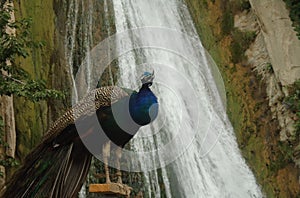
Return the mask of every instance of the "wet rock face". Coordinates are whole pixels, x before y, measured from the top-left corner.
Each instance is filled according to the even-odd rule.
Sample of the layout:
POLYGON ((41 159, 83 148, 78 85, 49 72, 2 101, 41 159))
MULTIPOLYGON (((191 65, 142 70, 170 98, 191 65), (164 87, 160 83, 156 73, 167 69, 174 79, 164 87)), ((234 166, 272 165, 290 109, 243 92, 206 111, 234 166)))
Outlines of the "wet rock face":
MULTIPOLYGON (((58 45, 58 43, 62 43, 62 39, 57 37, 55 30, 57 26, 55 23, 56 17, 53 8, 53 1, 48 0, 44 1, 26 1, 22 0, 14 2, 16 19, 19 20, 23 18, 32 18, 32 24, 30 29, 32 37, 34 41, 43 41, 45 45, 43 48, 33 48, 29 50, 30 54, 28 58, 17 60, 20 62, 20 66, 30 74, 33 79, 43 79, 47 83, 47 87, 65 91, 67 90, 69 80, 66 74, 66 63, 61 61, 64 54, 62 51, 64 46, 58 45), (57 64, 60 60, 62 64, 57 64)), ((44 133, 52 122, 65 107, 66 101, 57 100, 41 101, 37 103, 32 102, 23 98, 15 97, 14 100, 14 107, 16 123, 17 141, 16 155, 18 159, 23 159, 37 143, 39 143, 44 133)))
MULTIPOLYGON (((50 0, 40 1, 27 1, 21 0, 15 2, 16 14, 17 19, 32 17, 32 22, 31 35, 35 41, 45 41, 45 47, 41 49, 39 48, 32 49, 29 58, 24 60, 20 60, 22 68, 29 72, 34 78, 42 79, 46 81, 49 88, 60 90, 67 94, 65 100, 54 100, 42 101, 38 103, 33 103, 23 98, 14 98, 16 117, 17 129, 17 157, 22 159, 40 140, 44 133, 52 123, 60 115, 71 105, 70 99, 72 86, 69 64, 66 55, 66 49, 67 37, 74 33, 67 29, 68 17, 74 17, 72 14, 68 16, 70 8, 75 5, 70 5, 73 1, 50 0)), ((92 31, 95 38, 91 43, 98 44, 107 34, 104 26, 103 17, 103 6, 98 6, 104 2, 92 0, 88 2, 82 3, 78 6, 78 14, 77 21, 73 21, 75 24, 76 40, 74 41, 75 45, 73 50, 74 52, 73 65, 76 70, 84 57, 83 50, 90 50, 89 48, 85 49, 83 38, 86 30, 81 28, 79 24, 81 24, 87 11, 90 7, 94 7, 94 12, 92 16, 94 23, 92 31)))

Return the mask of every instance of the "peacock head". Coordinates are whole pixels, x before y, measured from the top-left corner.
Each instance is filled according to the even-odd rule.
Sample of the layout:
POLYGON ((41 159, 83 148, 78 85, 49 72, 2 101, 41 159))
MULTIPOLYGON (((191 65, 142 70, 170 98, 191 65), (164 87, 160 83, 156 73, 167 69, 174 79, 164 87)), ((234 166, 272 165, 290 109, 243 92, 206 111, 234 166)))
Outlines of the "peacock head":
POLYGON ((154 76, 154 69, 152 73, 146 71, 146 73, 145 71, 141 77, 142 84, 145 85, 151 86, 153 82, 154 76))

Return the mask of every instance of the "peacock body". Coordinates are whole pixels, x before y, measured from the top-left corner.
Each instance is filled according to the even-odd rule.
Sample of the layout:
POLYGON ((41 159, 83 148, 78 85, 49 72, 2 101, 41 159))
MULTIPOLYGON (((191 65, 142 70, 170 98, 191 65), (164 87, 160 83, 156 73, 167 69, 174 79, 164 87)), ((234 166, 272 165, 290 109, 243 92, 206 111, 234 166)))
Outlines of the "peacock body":
POLYGON ((25 158, 23 165, 13 176, 11 180, 7 185, 7 188, 2 197, 8 198, 49 197, 65 198, 70 197, 76 197, 85 180, 91 163, 92 155, 83 143, 85 139, 91 139, 94 144, 91 147, 100 152, 103 145, 110 141, 120 147, 124 147, 127 142, 136 134, 140 127, 148 124, 154 120, 158 113, 158 102, 156 97, 150 89, 154 77, 154 73, 145 72, 141 79, 143 84, 138 92, 114 86, 101 87, 92 91, 84 98, 62 116, 53 124, 45 135, 42 142, 25 158), (99 122, 102 132, 106 135, 99 137, 99 122), (97 122, 92 119, 96 114, 97 122))

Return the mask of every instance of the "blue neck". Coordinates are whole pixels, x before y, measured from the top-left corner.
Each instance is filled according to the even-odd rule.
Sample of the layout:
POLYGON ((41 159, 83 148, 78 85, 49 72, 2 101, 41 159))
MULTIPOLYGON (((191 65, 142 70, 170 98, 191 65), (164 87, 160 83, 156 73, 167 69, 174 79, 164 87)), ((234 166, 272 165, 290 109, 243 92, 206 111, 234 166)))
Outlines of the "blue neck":
POLYGON ((138 93, 133 93, 130 98, 129 104, 129 108, 130 114, 133 119, 137 124, 142 125, 146 125, 153 121, 157 116, 158 112, 158 104, 156 96, 152 92, 149 87, 150 87, 152 83, 147 83, 142 86, 138 93))

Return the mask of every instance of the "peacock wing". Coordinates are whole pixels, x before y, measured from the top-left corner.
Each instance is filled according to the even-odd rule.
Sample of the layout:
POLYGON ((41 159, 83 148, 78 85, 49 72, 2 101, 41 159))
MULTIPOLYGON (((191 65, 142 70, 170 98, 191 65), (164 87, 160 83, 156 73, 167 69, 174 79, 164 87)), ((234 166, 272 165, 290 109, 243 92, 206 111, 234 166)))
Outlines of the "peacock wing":
POLYGON ((58 119, 54 122, 44 137, 43 140, 48 142, 61 133, 63 129, 70 125, 76 123, 74 121, 79 119, 83 116, 88 116, 94 114, 96 110, 101 108, 110 106, 122 98, 129 96, 128 88, 126 91, 122 88, 115 86, 108 86, 106 87, 101 87, 97 89, 93 90, 87 94, 87 96, 77 103, 70 109, 58 119))

